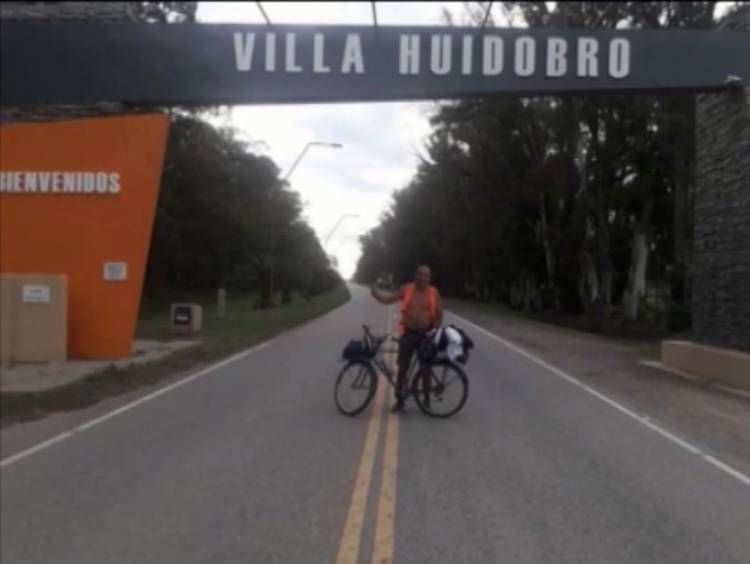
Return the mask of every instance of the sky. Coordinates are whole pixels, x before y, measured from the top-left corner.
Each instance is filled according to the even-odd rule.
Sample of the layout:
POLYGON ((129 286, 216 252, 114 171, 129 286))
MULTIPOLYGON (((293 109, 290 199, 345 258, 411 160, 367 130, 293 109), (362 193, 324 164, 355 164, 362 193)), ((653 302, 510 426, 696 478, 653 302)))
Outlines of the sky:
MULTIPOLYGON (((307 143, 313 141, 343 144, 341 149, 314 147, 309 151, 290 177, 291 188, 299 192, 304 205, 304 215, 328 253, 336 256, 341 274, 347 279, 352 275, 361 252, 358 237, 377 225, 381 216, 389 207, 393 191, 405 187, 415 172, 419 154, 423 152, 426 139, 430 132, 429 118, 436 104, 421 102, 397 103, 379 103, 237 106, 216 120, 217 124, 235 127, 242 138, 255 143, 252 150, 270 156, 285 174, 307 143)), ((261 2, 272 24, 373 24, 371 2, 261 2)), ((456 24, 468 23, 464 2, 376 2, 378 23, 382 25, 443 25, 443 10, 452 14, 456 24)), ((255 2, 199 2, 197 20, 204 23, 266 23, 255 2)), ((498 2, 493 4, 493 18, 498 25, 521 25, 519 21, 507 21, 498 2)), ((723 13, 730 3, 721 2, 716 13, 723 13)))
MULTIPOLYGON (((341 274, 347 279, 354 272, 360 253, 358 237, 378 224, 380 216, 388 209, 393 191, 404 187, 415 172, 419 154, 430 131, 428 119, 435 106, 431 103, 388 103, 321 104, 270 106, 236 106, 226 115, 217 120, 219 124, 235 127, 243 139, 259 143, 252 148, 271 157, 285 173, 308 142, 317 141, 343 144, 341 149, 312 147, 290 177, 291 188, 299 192, 305 205, 304 214, 328 252, 336 256, 341 274), (342 216, 347 216, 332 233, 342 216)), ((372 11, 370 2, 262 2, 263 6, 272 23, 372 24, 372 11)), ((460 22, 465 10, 462 2, 377 2, 378 23, 382 25, 441 25, 443 7, 455 14, 460 22)), ((200 2, 197 15, 198 21, 206 23, 265 23, 255 2, 200 2)))

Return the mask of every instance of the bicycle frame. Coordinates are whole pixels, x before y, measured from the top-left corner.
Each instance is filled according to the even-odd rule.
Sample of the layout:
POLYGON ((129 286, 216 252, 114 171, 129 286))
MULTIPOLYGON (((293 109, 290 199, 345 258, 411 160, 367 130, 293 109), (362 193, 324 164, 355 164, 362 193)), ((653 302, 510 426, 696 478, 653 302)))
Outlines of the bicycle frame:
MULTIPOLYGON (((397 354, 398 349, 382 350, 382 346, 389 338, 393 338, 391 334, 380 338, 373 336, 366 325, 363 325, 365 335, 365 339, 375 350, 375 354, 368 361, 374 365, 390 384, 394 389, 397 385, 396 379, 397 375, 397 371, 392 370, 384 360, 383 356, 387 354, 397 354)), ((415 355, 411 362, 407 375, 407 382, 410 383, 414 377, 416 364, 418 364, 418 360, 415 355)))

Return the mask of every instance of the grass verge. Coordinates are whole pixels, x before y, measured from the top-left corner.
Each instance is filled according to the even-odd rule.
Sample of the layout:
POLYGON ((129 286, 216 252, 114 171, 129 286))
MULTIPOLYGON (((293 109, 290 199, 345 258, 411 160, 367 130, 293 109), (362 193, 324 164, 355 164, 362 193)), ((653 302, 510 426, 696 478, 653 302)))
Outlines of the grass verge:
MULTIPOLYGON (((203 329, 198 337, 202 342, 198 345, 172 353, 162 359, 139 365, 131 364, 121 368, 111 366, 75 382, 52 389, 35 392, 0 392, 0 426, 4 427, 17 422, 42 418, 49 413, 79 409, 92 405, 104 398, 117 395, 149 385, 222 358, 266 340, 280 333, 326 313, 347 302, 350 298, 348 287, 342 286, 307 301, 297 297, 290 303, 267 310, 253 310, 254 299, 250 297, 227 298, 227 316, 220 318, 216 316, 214 297, 200 297, 196 300, 203 305, 203 329)), ((170 340, 168 303, 157 307, 145 307, 137 328, 137 339, 170 340)))

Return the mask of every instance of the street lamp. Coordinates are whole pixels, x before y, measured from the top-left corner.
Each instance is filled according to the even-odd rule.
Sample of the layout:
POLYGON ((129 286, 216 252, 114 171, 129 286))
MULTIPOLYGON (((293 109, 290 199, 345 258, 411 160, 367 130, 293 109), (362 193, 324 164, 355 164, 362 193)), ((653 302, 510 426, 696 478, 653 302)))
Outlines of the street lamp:
POLYGON ((304 156, 310 147, 317 146, 339 149, 343 147, 343 145, 339 143, 330 143, 314 141, 308 143, 303 149, 288 171, 282 180, 287 181, 290 176, 304 156))
MULTIPOLYGON (((271 217, 270 228, 270 249, 269 280, 270 306, 273 307, 275 276, 274 260, 273 256, 275 249, 275 232, 274 219, 271 217)), ((307 143, 303 149, 283 178, 283 182, 287 182, 292 173, 310 148, 314 146, 319 146, 339 149, 344 146, 339 143, 330 143, 314 141, 307 143)), ((270 192, 271 200, 271 207, 270 212, 273 213, 273 199, 275 191, 270 192)))
POLYGON ((359 214, 344 213, 340 216, 338 220, 334 226, 330 231, 326 237, 324 241, 323 247, 328 255, 329 259, 334 258, 337 264, 337 260, 333 254, 328 253, 328 244, 332 236, 343 222, 347 219, 351 218, 355 219, 360 217, 359 214))
POLYGON ((344 220, 352 218, 352 219, 356 219, 361 217, 357 214, 346 213, 341 215, 337 222, 331 230, 327 236, 324 243, 324 247, 327 248, 328 243, 330 239, 335 232, 343 222, 344 220))

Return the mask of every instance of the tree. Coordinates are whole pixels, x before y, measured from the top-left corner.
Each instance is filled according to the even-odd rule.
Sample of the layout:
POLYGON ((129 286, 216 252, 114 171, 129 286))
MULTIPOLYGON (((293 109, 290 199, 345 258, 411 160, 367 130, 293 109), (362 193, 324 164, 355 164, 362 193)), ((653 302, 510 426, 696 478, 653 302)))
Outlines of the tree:
POLYGON ((195 22, 197 10, 197 2, 132 2, 133 14, 136 19, 150 23, 174 23, 195 22))
POLYGON ((310 296, 329 289, 340 281, 337 274, 329 275, 330 265, 315 234, 301 219, 301 205, 297 194, 286 189, 279 178, 279 169, 270 159, 249 152, 246 144, 236 139, 232 130, 216 128, 195 116, 175 114, 172 119, 146 277, 146 291, 151 292, 167 289, 198 292, 211 291, 221 286, 258 294, 258 307, 271 307, 275 303, 270 291, 270 275, 274 267, 283 279, 284 296, 288 301, 295 290, 310 296), (310 278, 299 275, 298 269, 305 269, 310 278))
MULTIPOLYGON (((685 305, 688 286, 694 127, 692 96, 567 95, 562 97, 470 99, 438 105, 432 121, 433 131, 426 148, 427 156, 410 183, 394 195, 392 208, 377 228, 361 239, 363 252, 356 274, 357 280, 370 281, 384 271, 399 277, 410 275, 417 261, 431 261, 446 292, 473 299, 506 301, 513 307, 589 313, 600 320, 616 313, 636 320, 647 287, 671 276, 674 303, 685 305)), ((504 9, 522 17, 531 26, 558 26, 626 28, 710 28, 713 24, 714 2, 586 2, 566 3, 522 2, 504 4, 504 9)), ((468 4, 469 18, 477 24, 484 18, 487 3, 468 4)))

